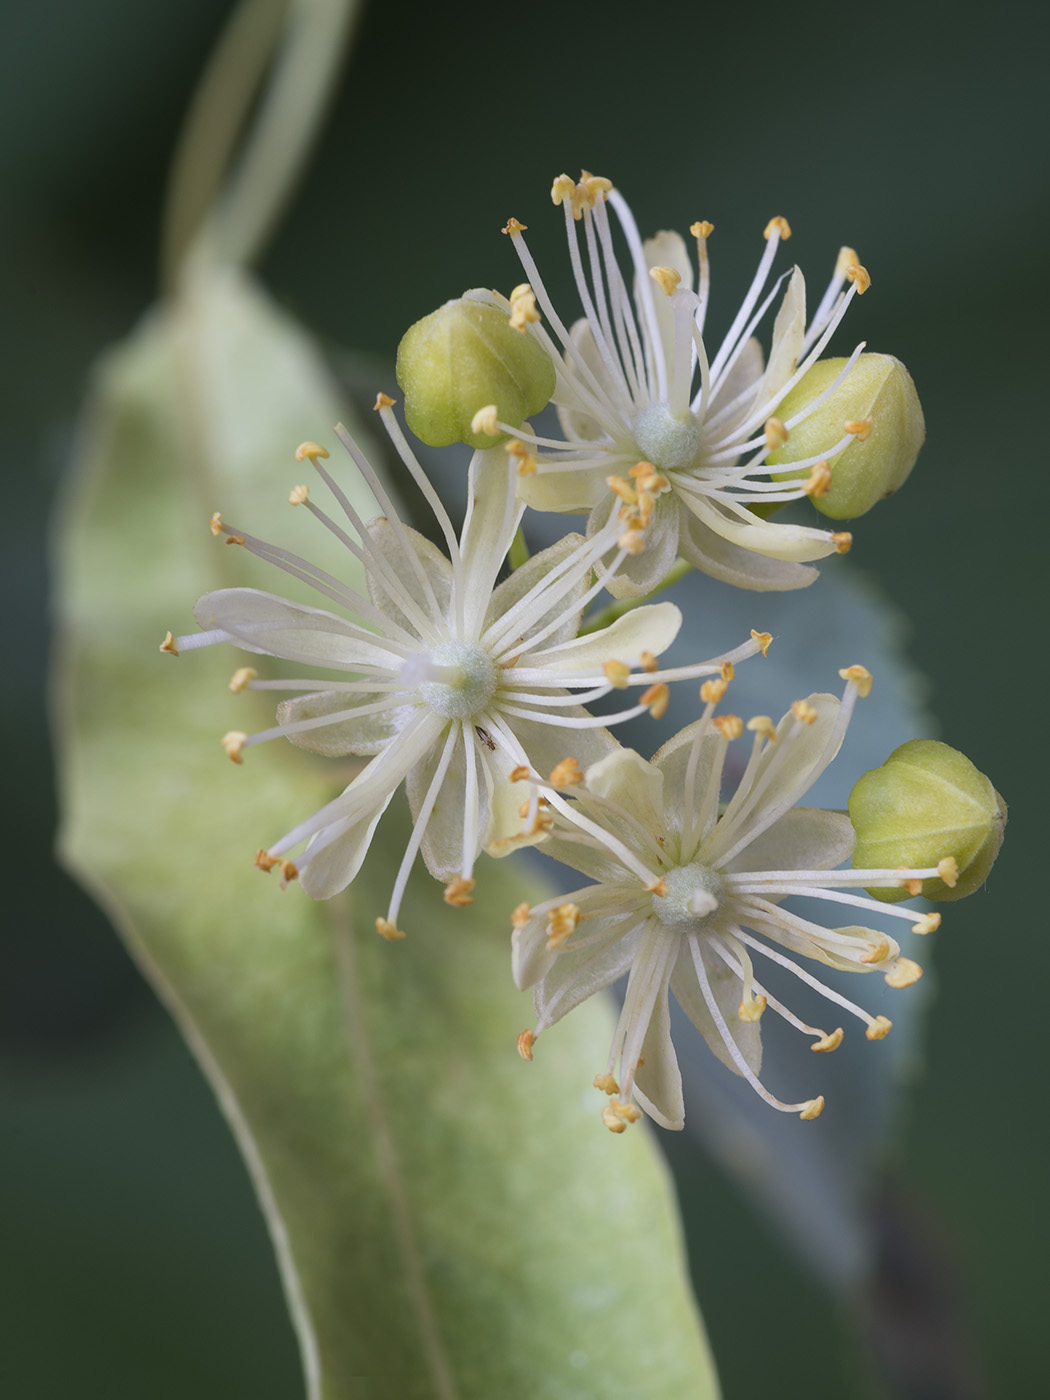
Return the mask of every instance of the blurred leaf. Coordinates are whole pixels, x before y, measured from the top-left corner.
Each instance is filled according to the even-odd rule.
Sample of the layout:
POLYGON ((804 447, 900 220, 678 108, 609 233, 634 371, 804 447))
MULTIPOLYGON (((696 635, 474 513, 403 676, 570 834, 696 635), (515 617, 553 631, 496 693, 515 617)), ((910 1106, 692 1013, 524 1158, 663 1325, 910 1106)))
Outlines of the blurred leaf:
MULTIPOLYGON (((157 313, 101 368, 58 540, 60 646, 57 696, 64 751, 63 856, 103 903, 190 1042, 238 1138, 273 1235, 313 1400, 371 1396, 520 1400, 707 1400, 718 1388, 683 1268, 678 1222, 665 1171, 645 1130, 614 1138, 601 1127, 589 1078, 612 1030, 604 1007, 581 1008, 553 1048, 526 1067, 514 1053, 514 1035, 531 1017, 509 974, 507 910, 525 894, 509 865, 485 865, 473 909, 450 911, 426 876, 413 883, 402 914, 409 940, 387 945, 374 934, 405 835, 397 814, 348 896, 319 906, 252 869, 252 853, 328 798, 335 768, 276 745, 239 770, 224 760, 217 736, 268 718, 224 689, 235 659, 209 650, 176 663, 156 650, 165 626, 183 627, 193 598, 235 565, 238 582, 262 582, 245 553, 212 539, 206 521, 214 508, 262 533, 303 468, 273 466, 341 411, 308 339, 244 279, 229 274, 194 284, 179 304, 157 313)), ((278 530, 282 542, 307 512, 284 510, 278 530)))

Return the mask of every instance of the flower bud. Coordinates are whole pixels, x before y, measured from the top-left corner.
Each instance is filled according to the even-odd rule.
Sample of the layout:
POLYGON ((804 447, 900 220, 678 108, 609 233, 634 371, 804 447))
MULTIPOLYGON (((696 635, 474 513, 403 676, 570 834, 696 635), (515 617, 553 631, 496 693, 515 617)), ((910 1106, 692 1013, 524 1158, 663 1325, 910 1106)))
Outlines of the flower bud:
POLYGON ((538 341, 524 331, 512 328, 509 316, 497 307, 471 300, 469 292, 462 298, 450 301, 409 328, 397 351, 396 377, 403 392, 405 413, 409 427, 421 440, 432 446, 444 446, 460 440, 477 449, 490 448, 507 439, 505 434, 494 436, 471 432, 471 420, 479 410, 494 403, 498 420, 518 428, 527 416, 544 408, 554 392, 556 381, 554 366, 538 341))
MULTIPOLYGON (((940 741, 913 740, 896 749, 880 768, 869 771, 860 778, 849 797, 849 817, 858 838, 852 861, 854 868, 928 868, 951 856, 958 867, 958 881, 951 888, 938 878, 923 880, 922 894, 931 900, 956 900, 969 894, 983 884, 998 854, 1006 821, 1006 805, 987 778, 963 754, 940 741)), ((906 889, 869 889, 875 898, 892 903, 910 897, 906 889)))
MULTIPOLYGON (((838 388, 811 413, 790 429, 787 441, 767 456, 768 463, 777 466, 830 453, 843 436, 847 425, 864 425, 845 449, 828 459, 832 479, 826 493, 813 492, 811 499, 818 510, 833 520, 860 517, 880 500, 896 491, 909 475, 925 437, 924 417, 914 384, 906 368, 892 356, 870 353, 861 355, 838 388)), ((848 361, 842 358, 819 360, 777 406, 776 417, 785 423, 828 389, 848 361)), ((775 473, 776 481, 809 477, 809 467, 795 472, 775 473)))

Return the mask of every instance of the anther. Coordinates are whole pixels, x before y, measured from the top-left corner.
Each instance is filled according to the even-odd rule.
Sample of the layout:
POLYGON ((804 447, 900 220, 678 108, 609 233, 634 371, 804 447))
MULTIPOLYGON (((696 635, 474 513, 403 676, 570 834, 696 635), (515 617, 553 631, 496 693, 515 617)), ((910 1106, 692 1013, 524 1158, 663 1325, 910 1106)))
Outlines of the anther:
POLYGON ((593 1086, 610 1096, 615 1095, 619 1093, 619 1086, 613 1075, 608 1072, 596 1074, 593 1081, 593 1086))
POLYGON ((937 867, 938 876, 950 889, 956 885, 958 877, 958 868, 956 860, 952 857, 946 857, 938 862, 937 867))
POLYGON ((525 901, 518 904, 512 912, 511 917, 511 922, 514 929, 521 930, 527 925, 531 912, 531 908, 525 901))
POLYGON ((295 459, 300 462, 307 459, 312 460, 319 458, 325 459, 329 458, 329 452, 321 445, 311 440, 307 440, 300 444, 295 453, 295 459))
POLYGON ((768 240, 775 231, 779 232, 781 240, 785 241, 791 237, 791 229, 787 219, 781 216, 774 216, 765 227, 763 237, 768 240))
POLYGON ((602 1110, 601 1115, 602 1123, 612 1132, 618 1134, 624 1132, 627 1126, 626 1122, 616 1114, 610 1101, 602 1110))
POLYGON ((210 525, 211 533, 216 536, 223 532, 225 528, 219 511, 215 511, 210 519, 210 525))
POLYGON ((579 907, 571 902, 558 906, 549 912, 547 923, 547 949, 553 951, 562 946, 571 936, 578 924, 580 916, 579 907))
POLYGON ((609 192, 613 189, 613 183, 608 178, 594 175, 586 171, 582 171, 578 189, 582 190, 589 206, 592 207, 609 192))
POLYGON ((640 655, 640 664, 642 669, 647 673, 655 673, 659 668, 656 656, 651 651, 643 650, 640 655))
POLYGON ((884 935, 880 935, 878 940, 870 943, 867 950, 860 958, 861 964, 870 965, 884 961, 889 955, 891 951, 891 946, 889 941, 884 935))
POLYGON ((236 670, 230 680, 228 687, 232 693, 238 694, 244 691, 249 685, 251 681, 257 678, 258 672, 252 667, 243 667, 236 670))
POLYGON ((525 765, 517 765, 511 772, 509 776, 509 781, 516 782, 526 780, 530 777, 530 769, 525 765))
POLYGON ((403 940, 406 936, 405 932, 397 928, 393 922, 381 917, 375 920, 376 931, 387 941, 398 941, 403 940))
POLYGON ((760 735, 771 743, 777 743, 777 729, 770 716, 763 715, 754 717, 747 722, 746 729, 760 735))
POLYGON ((242 752, 248 737, 246 733, 239 731, 229 731, 222 738, 222 745, 228 757, 235 763, 239 764, 243 763, 242 752))
POLYGON ((939 928, 941 921, 941 916, 939 912, 934 911, 921 916, 916 923, 911 926, 911 931, 916 934, 924 935, 934 931, 939 928))
POLYGON ((839 554, 845 554, 849 552, 851 548, 853 540, 852 534, 848 532, 833 532, 830 536, 831 541, 835 547, 835 551, 839 554))
POLYGON ((767 655, 769 647, 773 639, 772 634, 765 632, 761 632, 751 629, 750 634, 751 638, 757 643, 759 649, 764 657, 767 655))
POLYGON ((503 233, 510 236, 526 231, 528 226, 521 223, 515 218, 511 217, 501 231, 503 233))
POLYGON ((572 200, 575 190, 575 182, 568 175, 564 173, 555 178, 552 184, 551 193, 552 203, 556 206, 563 204, 566 199, 572 200))
POLYGON ((524 335, 529 323, 539 322, 541 318, 536 306, 535 296, 529 284, 525 283, 520 285, 513 290, 510 297, 511 307, 510 326, 524 335))
POLYGON ((714 230, 714 225, 707 220, 701 220, 690 225, 689 231, 693 236, 699 240, 706 240, 714 230))
POLYGON ((921 893, 922 885, 922 881, 917 878, 906 876, 907 867, 897 867, 897 871, 901 877, 899 881, 899 887, 906 889, 912 897, 917 896, 921 893))
POLYGON ((834 270, 834 277, 838 279, 845 279, 850 266, 859 265, 859 258, 855 248, 843 245, 839 251, 834 270))
POLYGON ((811 1051, 819 1053, 825 1053, 832 1052, 840 1046, 844 1037, 844 1029, 839 1027, 829 1034, 825 1034, 811 1045, 811 1051))
POLYGON ((500 430, 498 424, 498 410, 496 404, 489 404, 478 410, 473 416, 471 422, 471 433, 475 435, 481 434, 494 437, 499 435, 500 430))
POLYGON ((842 679, 853 682, 860 697, 865 699, 870 693, 873 682, 873 678, 870 672, 863 665, 855 664, 839 670, 838 674, 842 679))
POLYGON ((282 877, 281 884, 282 888, 286 887, 288 883, 298 878, 298 868, 291 860, 287 859, 278 860, 278 866, 282 877))
POLYGON ((603 663, 602 669, 609 683, 616 689, 623 689, 627 687, 630 674, 630 667, 621 660, 612 659, 603 663))
POLYGON ((823 1094, 814 1099, 809 1100, 802 1109, 799 1115, 800 1119, 807 1121, 811 1121, 819 1117, 823 1110, 825 1105, 825 1100, 823 1094))
POLYGON ((845 274, 849 281, 856 285, 858 295, 863 295, 871 285, 871 279, 867 269, 855 262, 846 267, 845 274))
POLYGON ((888 1034, 892 1026, 892 1022, 882 1014, 874 1018, 873 1024, 869 1025, 865 1033, 867 1039, 874 1041, 884 1039, 888 1034))
POLYGON ((583 781, 583 773, 577 760, 572 757, 567 757, 556 765, 549 775, 549 782, 552 788, 558 789, 580 785, 583 781))
POLYGON ((705 703, 719 703, 724 696, 728 688, 728 681, 720 678, 714 678, 706 681, 701 685, 699 693, 700 699, 705 703))
POLYGON ((747 1024, 753 1024, 760 1020, 767 1007, 767 998, 763 995, 754 996, 748 1001, 741 1000, 737 1012, 738 1019, 747 1024))
POLYGON ((767 447, 770 452, 774 451, 788 441, 789 431, 781 420, 775 417, 770 417, 766 422, 764 428, 764 435, 767 447))
POLYGON ((377 395, 373 407, 373 411, 379 411, 385 408, 392 408, 396 401, 384 392, 380 391, 377 395))
POLYGON ((827 461, 819 461, 812 467, 809 477, 801 485, 801 490, 810 497, 821 498, 828 494, 832 481, 832 474, 830 466, 827 461))
POLYGON ((664 683, 658 683, 647 688, 640 697, 639 703, 648 707, 650 713, 654 718, 659 719, 665 714, 669 703, 670 693, 668 685, 664 683))
POLYGON ((720 670, 721 678, 728 683, 735 675, 735 668, 732 662, 726 661, 722 663, 720 670))
POLYGON ((628 530, 618 538, 617 543, 618 547, 633 556, 637 556, 644 552, 645 546, 645 539, 644 530, 634 528, 628 530))
POLYGON ((288 501, 293 506, 305 505, 309 497, 309 487, 303 483, 294 487, 289 494, 288 501))
POLYGON ((632 1103, 614 1099, 608 1105, 617 1116, 628 1123, 637 1122, 641 1116, 641 1111, 632 1103))
POLYGON ((671 296, 677 289, 681 281, 681 275, 675 269, 665 266, 656 266, 649 269, 649 274, 652 280, 656 282, 667 296, 671 296))
POLYGON ((443 894, 444 902, 448 905, 459 908, 468 906, 473 903, 472 894, 476 881, 472 878, 456 877, 447 884, 443 894))
POLYGON ((662 876, 655 881, 644 886, 645 891, 660 898, 666 897, 667 893, 667 888, 666 881, 662 876))
POLYGON ((740 737, 744 731, 743 720, 738 715, 723 715, 713 717, 712 723, 719 731, 725 740, 731 741, 740 737))
POLYGON ((899 957, 890 971, 885 974, 884 981, 892 988, 903 988, 913 985, 923 976, 923 968, 913 960, 903 957, 899 957))
POLYGON ((856 437, 858 441, 865 442, 872 432, 874 425, 873 419, 869 417, 864 419, 852 420, 846 420, 843 424, 843 431, 856 437))
POLYGON ((275 867, 279 862, 279 858, 270 855, 265 848, 260 848, 256 853, 254 860, 255 868, 267 873, 275 867))
POLYGON ((523 1060, 530 1062, 533 1060, 533 1048, 536 1038, 533 1032, 529 1029, 525 1029, 517 1036, 517 1049, 520 1056, 523 1060))
POLYGON ((234 534, 227 534, 225 542, 228 545, 233 545, 244 546, 246 542, 244 535, 234 534))
POLYGON ((818 717, 818 711, 807 700, 797 700, 791 704, 791 713, 799 722, 808 725, 812 725, 818 717))
POLYGON ((167 631, 163 640, 159 647, 160 652, 170 654, 177 657, 180 654, 175 644, 173 634, 169 631, 167 631))
POLYGON ((516 470, 519 475, 528 475, 535 474, 537 470, 537 459, 519 439, 512 439, 506 445, 506 450, 511 457, 516 458, 516 470))
POLYGON ((638 499, 638 492, 625 478, 615 475, 611 475, 606 478, 606 484, 615 495, 627 505, 632 506, 636 504, 638 499))

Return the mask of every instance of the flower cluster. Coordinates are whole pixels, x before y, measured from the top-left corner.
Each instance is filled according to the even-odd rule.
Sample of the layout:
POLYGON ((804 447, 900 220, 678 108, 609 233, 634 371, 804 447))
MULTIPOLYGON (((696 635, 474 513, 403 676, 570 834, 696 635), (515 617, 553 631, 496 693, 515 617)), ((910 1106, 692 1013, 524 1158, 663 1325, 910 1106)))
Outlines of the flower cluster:
POLYGON ((531 844, 582 873, 591 884, 513 915, 513 976, 534 991, 536 1022, 517 1042, 527 1060, 537 1037, 588 996, 628 973, 626 995, 607 1063, 594 1082, 608 1097, 602 1118, 617 1133, 644 1110, 665 1127, 683 1126, 682 1087, 668 1026, 671 991, 719 1058, 776 1109, 817 1117, 823 1097, 783 1104, 761 1082, 760 1016, 769 1009, 831 1052, 844 1030, 806 1025, 763 984, 755 963, 772 962, 863 1023, 869 1039, 881 1039, 892 1025, 819 981, 797 958, 849 972, 880 972, 893 989, 914 983, 921 971, 887 932, 855 924, 826 929, 784 906, 797 895, 907 920, 916 935, 935 928, 940 916, 896 908, 896 898, 968 892, 994 860, 1005 812, 991 785, 959 754, 924 756, 936 777, 900 752, 866 784, 849 816, 796 805, 837 753, 856 701, 872 684, 863 666, 846 667, 843 700, 819 693, 796 702, 780 722, 716 712, 739 664, 769 646, 770 634, 754 631, 731 651, 672 668, 659 662, 681 628, 679 608, 651 596, 690 567, 750 590, 794 589, 814 581, 812 561, 848 550, 852 536, 778 516, 786 503, 808 500, 832 518, 862 511, 904 482, 922 440, 922 416, 907 371, 889 356, 821 357, 850 304, 871 282, 853 250, 841 249, 830 283, 807 325, 804 280, 796 267, 768 287, 776 253, 791 232, 784 218, 770 220, 757 273, 718 348, 705 343, 711 224, 695 222, 696 271, 677 233, 643 241, 627 204, 606 179, 555 180, 584 317, 568 328, 556 312, 516 219, 506 226, 527 278, 508 298, 476 289, 411 328, 398 355, 407 422, 425 441, 471 443, 467 512, 458 533, 383 393, 375 402, 384 430, 431 512, 435 542, 403 521, 372 464, 344 428, 335 429, 383 514, 363 520, 315 442, 299 446, 340 510, 329 516, 302 483, 288 497, 335 537, 364 572, 365 591, 215 514, 212 531, 312 586, 323 606, 307 606, 253 587, 206 593, 193 610, 202 631, 163 641, 169 654, 220 643, 320 670, 324 677, 270 678, 242 665, 230 688, 287 692, 272 728, 224 735, 229 758, 278 736, 317 753, 363 760, 343 792, 256 855, 256 864, 326 899, 355 878, 396 789, 404 785, 414 824, 378 932, 398 940, 401 900, 417 856, 443 885, 446 903, 470 905, 479 859, 531 844), (700 679, 703 714, 646 761, 616 740, 614 726, 639 715, 663 716, 672 682, 700 679), (588 513, 587 526, 529 558, 522 521, 527 509, 588 513), (753 749, 731 801, 719 809, 726 750, 750 731, 753 749), (553 397, 563 436, 549 436, 523 421, 553 397), (843 869, 859 838, 889 858, 879 867, 843 869), (895 824, 897 774, 911 783, 907 820, 895 824), (626 693, 622 710, 596 715, 590 707, 616 690, 626 693), (779 298, 767 355, 754 336, 779 298))

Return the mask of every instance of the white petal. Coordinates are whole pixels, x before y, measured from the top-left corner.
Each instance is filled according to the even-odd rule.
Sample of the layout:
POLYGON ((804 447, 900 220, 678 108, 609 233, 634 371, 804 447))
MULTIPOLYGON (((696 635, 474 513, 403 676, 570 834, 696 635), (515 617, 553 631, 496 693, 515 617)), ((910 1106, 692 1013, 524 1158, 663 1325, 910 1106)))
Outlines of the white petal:
MULTIPOLYGON (((630 968, 636 952, 641 930, 637 915, 602 920, 600 930, 604 936, 601 942, 581 949, 573 949, 571 939, 559 952, 553 965, 538 984, 534 993, 534 1006, 539 1020, 546 1025, 552 1025, 590 996, 612 984, 630 968)), ((584 926, 590 932, 599 932, 598 921, 584 926)))
POLYGON ((795 266, 774 324, 769 360, 756 392, 753 408, 758 409, 765 401, 775 400, 778 392, 791 376, 796 368, 805 335, 806 313, 805 281, 800 269, 795 266))
POLYGON ((399 734, 415 713, 416 707, 399 704, 388 693, 327 691, 309 693, 280 703, 277 710, 278 723, 287 726, 323 715, 337 713, 358 706, 364 707, 386 700, 389 707, 381 712, 358 717, 352 716, 324 726, 287 735, 290 742, 302 749, 327 756, 374 755, 399 734))
POLYGON ((724 868, 731 873, 741 871, 830 870, 850 856, 856 843, 856 836, 846 813, 813 808, 792 807, 724 868))
MULTIPOLYGON (((658 750, 652 760, 652 766, 663 774, 665 813, 680 831, 684 812, 686 775, 694 738, 703 723, 698 721, 679 732, 658 750)), ((703 806, 705 795, 711 787, 720 788, 726 747, 717 731, 708 724, 700 746, 693 784, 693 811, 703 806)), ((713 804, 713 811, 717 813, 717 797, 713 804)))
POLYGON ((250 588, 217 590, 200 597, 194 608, 194 615, 203 628, 225 631, 245 650, 309 664, 346 670, 359 669, 361 665, 379 666, 396 673, 401 669, 402 657, 382 648, 383 638, 378 636, 374 644, 358 639, 347 621, 332 613, 291 602, 276 595, 250 588))
POLYGON ((690 509, 713 531, 737 546, 774 559, 797 563, 823 558, 835 552, 837 547, 827 531, 797 525, 763 520, 756 516, 746 520, 721 509, 709 501, 694 498, 690 503, 690 509))
MULTIPOLYGON (((668 267, 679 273, 681 280, 678 287, 693 290, 693 270, 685 242, 679 234, 673 231, 661 231, 651 238, 644 241, 643 246, 647 267, 668 267)), ((674 354, 675 344, 674 318, 671 298, 658 289, 654 293, 654 302, 660 337, 664 350, 665 363, 670 366, 674 354)))
POLYGON ((301 870, 300 883, 305 893, 313 899, 327 899, 341 891, 353 880, 366 856, 377 826, 393 795, 392 791, 363 817, 348 824, 338 822, 325 828, 312 839, 307 849, 308 861, 301 870))
MULTIPOLYGON (((466 804, 466 765, 463 741, 461 735, 455 743, 451 759, 422 838, 420 850, 429 872, 437 878, 448 879, 460 872, 463 858, 463 835, 466 804)), ((442 755, 443 745, 436 742, 428 752, 406 775, 406 791, 413 819, 417 818, 442 755)), ((479 833, 479 848, 489 822, 489 803, 484 781, 478 774, 478 815, 475 825, 479 833)))
MULTIPOLYGON (((533 556, 498 586, 492 596, 484 622, 486 628, 510 611, 516 604, 543 581, 551 571, 568 559, 584 542, 579 533, 570 533, 555 544, 533 556)), ((567 579, 563 586, 551 588, 543 602, 538 596, 536 606, 543 611, 522 611, 518 635, 525 637, 538 632, 585 593, 590 582, 589 571, 584 571, 573 581, 567 579)), ((582 610, 571 612, 563 623, 540 644, 545 648, 576 635, 582 610)))
MULTIPOLYGON (((608 591, 617 599, 645 596, 663 583, 678 556, 681 507, 674 493, 666 493, 657 499, 653 519, 645 534, 645 548, 640 555, 627 555, 616 575, 608 584, 608 591)), ((587 532, 589 539, 608 522, 608 506, 604 501, 593 512, 588 521, 587 532)))
POLYGON ((517 499, 514 493, 516 475, 505 450, 500 447, 474 453, 469 470, 467 512, 462 533, 463 587, 467 637, 478 637, 497 579, 524 511, 524 502, 517 499))
POLYGON ((622 748, 586 769, 585 778, 587 787, 599 795, 627 809, 648 830, 656 834, 664 830, 663 773, 631 749, 622 748))
POLYGON ((682 525, 679 541, 679 551, 685 560, 701 571, 725 583, 755 591, 785 591, 807 586, 816 580, 819 571, 814 568, 769 558, 730 542, 710 529, 692 511, 683 508, 682 525))
MULTIPOLYGON (((598 443, 608 442, 611 450, 612 446, 606 426, 592 415, 572 391, 571 384, 576 381, 586 383, 573 356, 565 355, 568 375, 560 374, 554 398, 563 432, 569 441, 598 443)), ((579 319, 570 328, 570 339, 579 356, 592 372, 608 399, 614 404, 623 399, 623 390, 619 382, 612 378, 595 341, 592 327, 587 319, 579 319)))
POLYGON ((682 622, 681 611, 673 604, 667 602, 638 607, 617 619, 607 627, 552 648, 524 656, 521 664, 532 667, 543 667, 555 673, 585 671, 600 667, 608 660, 622 660, 633 668, 640 667, 642 653, 648 651, 657 657, 669 647, 676 637, 682 622))
POLYGON ((445 554, 418 532, 407 526, 397 529, 384 517, 377 517, 365 526, 372 544, 383 556, 394 579, 385 586, 377 569, 371 566, 368 571, 369 590, 376 607, 412 635, 418 635, 419 629, 398 604, 397 595, 401 589, 430 618, 434 613, 420 579, 420 567, 425 575, 435 596, 440 620, 447 621, 451 613, 452 567, 445 554))
POLYGON ((518 477, 517 490, 519 497, 532 508, 539 511, 563 513, 586 513, 608 498, 609 492, 605 480, 611 469, 605 452, 600 452, 593 466, 587 463, 567 464, 563 470, 544 471, 518 477))
POLYGON ((720 440, 730 440, 734 426, 745 418, 754 400, 753 396, 743 397, 745 391, 757 383, 763 372, 763 352, 760 342, 753 337, 747 341, 728 373, 721 376, 709 403, 704 412, 705 419, 722 410, 739 398, 741 402, 736 411, 717 426, 717 434, 720 440))
MULTIPOLYGON (((759 1024, 742 1022, 737 1014, 743 989, 741 980, 721 959, 708 951, 701 937, 699 941, 700 952, 716 1002, 724 1017, 730 1034, 750 1069, 757 1075, 761 1070, 762 1050, 759 1024)), ((719 1060, 735 1073, 740 1074, 715 1023, 699 985, 687 943, 682 949, 671 977, 671 988, 677 1000, 719 1060)))
POLYGON ((681 1076, 671 1036, 667 985, 658 994, 642 1046, 641 1061, 635 1073, 634 1094, 645 1111, 665 1129, 680 1130, 684 1127, 684 1107, 681 1076))

